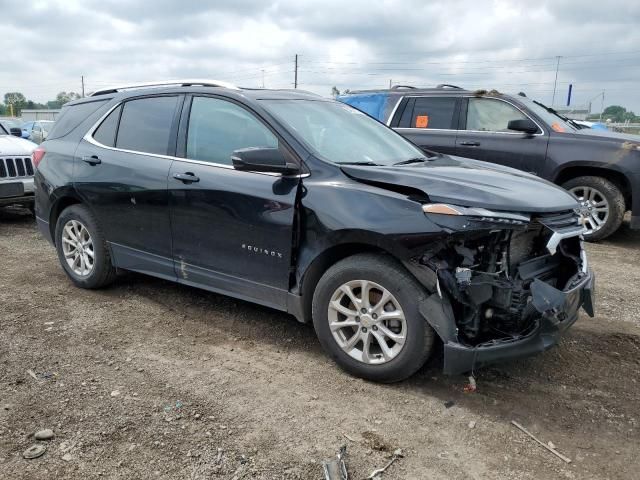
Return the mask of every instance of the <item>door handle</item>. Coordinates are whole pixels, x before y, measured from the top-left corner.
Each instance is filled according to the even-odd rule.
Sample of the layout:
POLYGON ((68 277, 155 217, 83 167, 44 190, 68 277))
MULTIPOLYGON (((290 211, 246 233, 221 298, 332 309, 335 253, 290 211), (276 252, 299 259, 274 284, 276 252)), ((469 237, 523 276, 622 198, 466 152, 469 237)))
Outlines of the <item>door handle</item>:
POLYGON ((101 164, 101 160, 98 156, 94 155, 92 156, 84 156, 82 157, 82 161, 89 164, 89 165, 94 166, 100 164, 101 164))
POLYGON ((463 142, 458 143, 463 146, 480 146, 480 142, 476 141, 461 141, 463 142))
POLYGON ((188 184, 196 182, 199 182, 200 178, 191 172, 186 172, 184 173, 174 173, 173 176, 176 179, 183 182, 183 183, 188 184))

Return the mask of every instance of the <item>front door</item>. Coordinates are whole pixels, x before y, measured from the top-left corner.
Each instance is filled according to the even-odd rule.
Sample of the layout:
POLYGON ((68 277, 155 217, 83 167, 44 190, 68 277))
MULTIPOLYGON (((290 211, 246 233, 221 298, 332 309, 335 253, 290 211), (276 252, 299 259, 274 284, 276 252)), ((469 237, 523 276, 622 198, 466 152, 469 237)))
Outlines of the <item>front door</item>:
POLYGON ((276 136, 256 115, 237 103, 217 97, 196 96, 187 102, 181 125, 180 144, 184 161, 176 160, 170 169, 169 184, 175 268, 179 281, 279 308, 285 308, 290 275, 295 201, 299 179, 270 174, 238 171, 232 168, 231 156, 234 150, 252 147, 283 147, 276 136))
POLYGON ((88 140, 84 138, 77 149, 74 165, 74 186, 85 202, 96 216, 110 244, 116 265, 123 268, 175 279, 171 250, 171 235, 167 179, 172 161, 171 149, 175 150, 175 142, 177 127, 176 113, 181 102, 181 96, 154 96, 127 101, 113 110, 102 122, 88 140))
POLYGON ((503 165, 538 175, 543 173, 549 135, 540 128, 538 132, 532 135, 513 131, 507 128, 509 121, 530 118, 513 105, 501 99, 482 97, 472 97, 465 100, 462 110, 464 114, 461 129, 458 133, 456 141, 456 155, 503 165))

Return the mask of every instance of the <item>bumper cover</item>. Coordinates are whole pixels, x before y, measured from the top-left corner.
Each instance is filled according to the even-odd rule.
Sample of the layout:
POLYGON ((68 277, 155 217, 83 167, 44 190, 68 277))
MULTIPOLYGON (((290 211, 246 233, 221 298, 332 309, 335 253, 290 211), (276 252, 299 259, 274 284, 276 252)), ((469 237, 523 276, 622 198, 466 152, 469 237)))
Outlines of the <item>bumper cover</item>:
POLYGON ((461 344, 454 341, 447 341, 444 345, 444 374, 459 374, 467 372, 475 368, 494 363, 534 355, 547 350, 559 342, 561 336, 578 318, 580 306, 591 316, 595 315, 593 299, 595 284, 595 278, 593 272, 589 270, 577 286, 565 291, 561 291, 541 282, 538 288, 532 288, 534 306, 539 310, 542 315, 534 331, 525 336, 517 338, 497 341, 480 345, 474 347, 461 344))

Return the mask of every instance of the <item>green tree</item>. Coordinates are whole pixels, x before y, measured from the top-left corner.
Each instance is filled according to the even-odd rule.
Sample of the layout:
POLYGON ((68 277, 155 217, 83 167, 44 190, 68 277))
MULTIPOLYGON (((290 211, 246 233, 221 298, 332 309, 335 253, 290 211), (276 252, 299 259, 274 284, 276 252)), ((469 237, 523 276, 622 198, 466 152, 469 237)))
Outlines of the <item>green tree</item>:
POLYGON ((335 86, 333 86, 331 90, 331 94, 334 98, 340 95, 340 90, 335 86))
POLYGON ((602 115, 604 119, 609 119, 613 122, 623 122, 625 119, 625 114, 627 113, 626 108, 618 105, 612 105, 607 107, 603 111, 603 115, 602 115))
POLYGON ((9 92, 4 94, 4 102, 8 109, 9 114, 11 114, 11 107, 8 106, 12 104, 13 115, 19 116, 22 109, 25 108, 26 102, 26 98, 22 93, 18 92, 9 92))

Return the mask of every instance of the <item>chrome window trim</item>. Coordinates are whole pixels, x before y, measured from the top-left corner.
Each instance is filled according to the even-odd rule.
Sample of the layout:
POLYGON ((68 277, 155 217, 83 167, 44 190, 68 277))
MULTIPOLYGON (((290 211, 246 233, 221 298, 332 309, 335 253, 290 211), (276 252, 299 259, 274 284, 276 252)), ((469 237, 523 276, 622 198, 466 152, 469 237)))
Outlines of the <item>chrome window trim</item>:
POLYGON ((388 120, 386 123, 387 126, 391 128, 391 123, 395 115, 396 114, 400 104, 405 97, 401 96, 394 107, 388 120))
MULTIPOLYGON (((201 165, 227 169, 242 173, 250 173, 271 176, 283 177, 284 176, 280 173, 245 171, 237 170, 231 165, 173 156, 123 149, 104 145, 92 138, 97 129, 106 118, 109 115, 126 101, 122 101, 112 107, 92 125, 82 139, 95 146, 104 149, 113 151, 165 159, 174 161, 178 161, 201 165)), ((285 178, 305 178, 311 175, 308 172, 301 174, 288 176, 285 178)))
MULTIPOLYGON (((524 132, 501 132, 497 131, 475 130, 445 129, 405 127, 395 127, 394 130, 427 131, 460 132, 492 134, 502 134, 523 136, 524 132)), ((534 134, 531 136, 543 136, 546 134, 546 130, 534 119, 519 107, 510 101, 502 98, 494 97, 487 97, 472 95, 461 95, 463 96, 447 97, 450 98, 487 98, 492 100, 496 100, 504 102, 512 106, 535 124, 540 129, 541 133, 534 134)), ((396 106, 396 110, 398 108, 401 101, 405 98, 438 98, 443 96, 441 95, 407 95, 401 97, 396 106)), ((393 116, 392 114, 387 124, 389 127, 393 116)))

